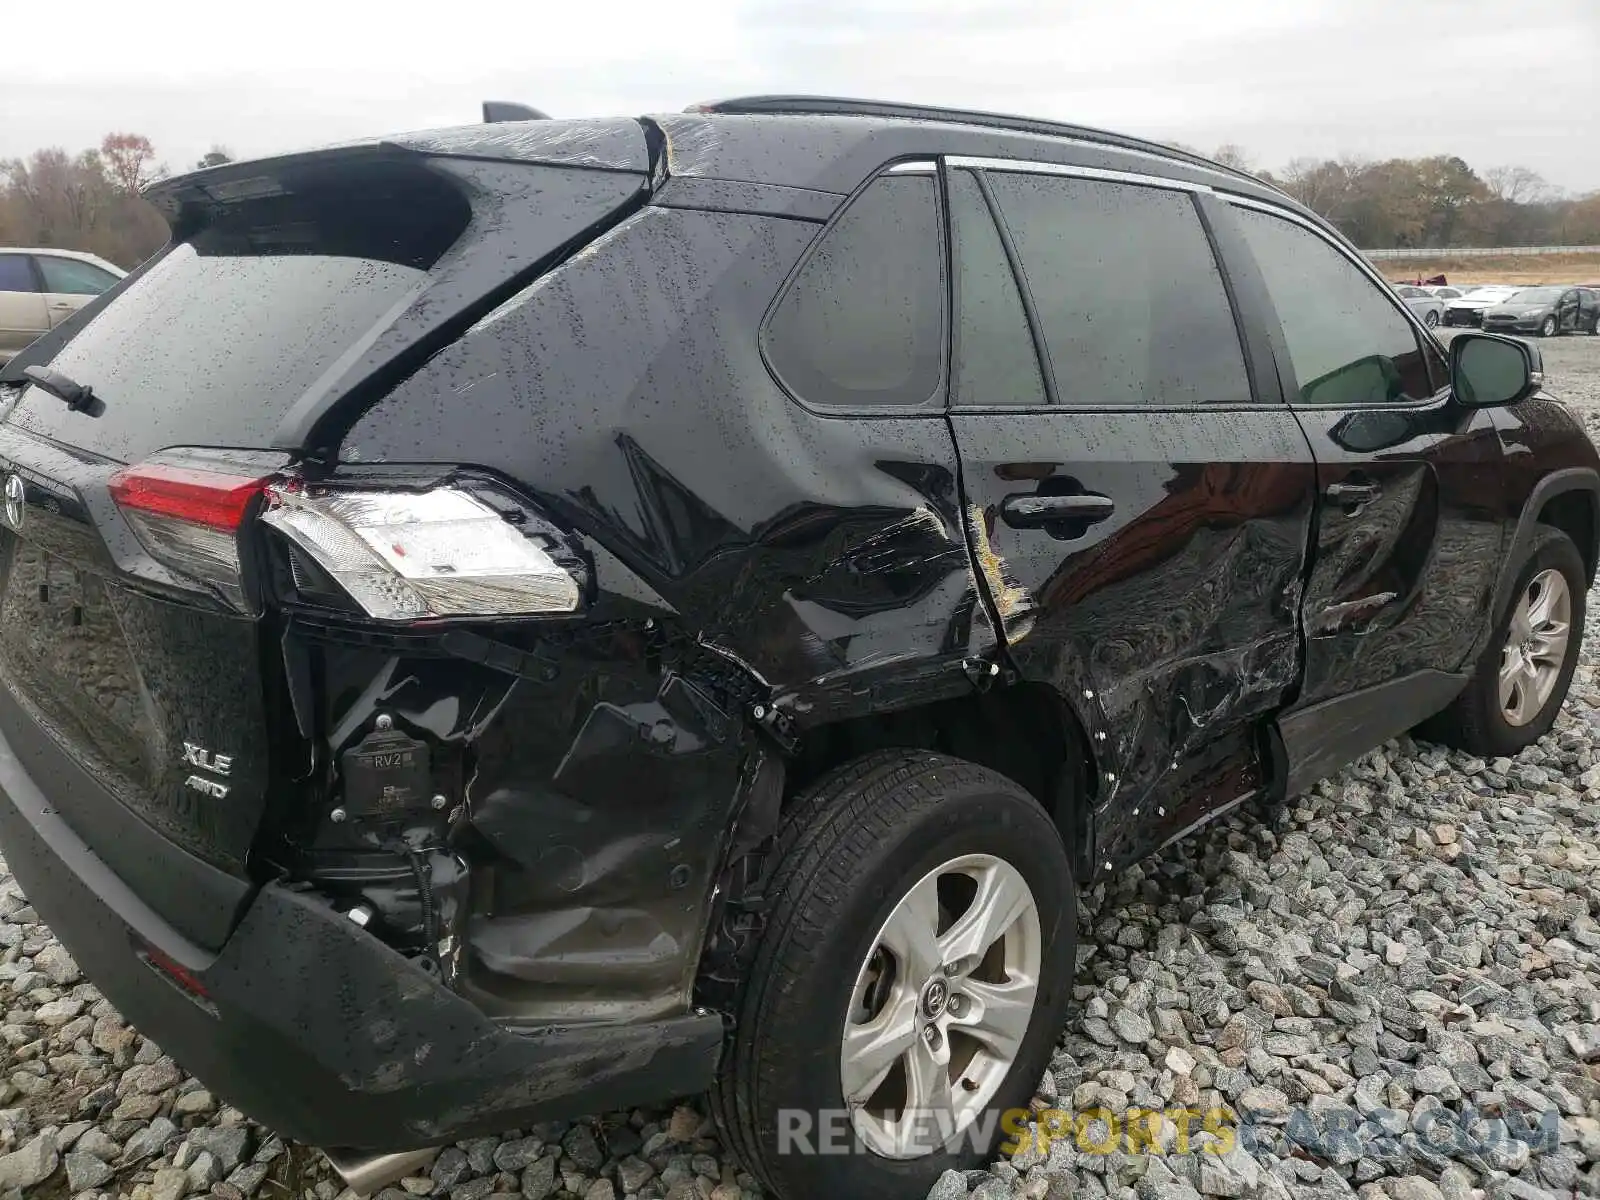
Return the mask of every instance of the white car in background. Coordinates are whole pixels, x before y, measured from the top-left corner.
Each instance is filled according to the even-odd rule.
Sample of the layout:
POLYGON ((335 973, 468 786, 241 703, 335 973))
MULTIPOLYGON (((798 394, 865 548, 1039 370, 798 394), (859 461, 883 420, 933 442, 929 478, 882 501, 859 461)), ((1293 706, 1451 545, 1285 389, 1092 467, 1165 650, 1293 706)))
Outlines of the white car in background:
POLYGON ((1445 302, 1436 297, 1428 290, 1420 286, 1400 284, 1394 288, 1406 305, 1429 329, 1434 328, 1439 324, 1445 309, 1445 302))
POLYGON ((1485 285, 1470 289, 1460 298, 1449 301, 1445 310, 1443 324, 1447 326, 1480 326, 1484 311, 1490 307, 1499 304, 1520 290, 1520 286, 1504 285, 1485 285))
POLYGON ((127 273, 123 269, 93 254, 53 248, 20 248, 0 247, 0 365, 36 338, 62 322, 96 296, 110 288, 127 273))

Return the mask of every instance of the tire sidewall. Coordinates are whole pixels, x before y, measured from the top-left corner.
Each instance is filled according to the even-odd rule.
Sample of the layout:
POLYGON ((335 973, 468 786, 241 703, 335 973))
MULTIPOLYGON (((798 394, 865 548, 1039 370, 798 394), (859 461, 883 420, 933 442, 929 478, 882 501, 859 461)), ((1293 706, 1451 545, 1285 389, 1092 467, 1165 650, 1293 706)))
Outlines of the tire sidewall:
POLYGON ((1587 586, 1582 559, 1572 541, 1559 531, 1545 528, 1537 534, 1531 552, 1519 570, 1500 618, 1470 686, 1478 724, 1499 755, 1510 757, 1549 732, 1565 700, 1581 654, 1581 640, 1585 622, 1587 586), (1512 726, 1501 712, 1498 694, 1498 676, 1502 652, 1517 605, 1535 575, 1549 567, 1561 571, 1571 592, 1571 621, 1566 659, 1554 690, 1539 715, 1525 725, 1512 726))
MULTIPOLYGON (((834 914, 812 956, 817 969, 810 988, 778 999, 764 1015, 762 1035, 783 1037, 791 1049, 780 1064, 765 1063, 760 1075, 760 1138, 764 1155, 779 1156, 777 1111, 795 1108, 812 1114, 844 1111, 839 1059, 845 1020, 857 976, 881 927, 911 886, 941 864, 967 854, 988 853, 1013 865, 1032 889, 1040 919, 1043 954, 1040 987, 1029 1029, 1014 1066, 988 1107, 999 1112, 1027 1108, 1058 1037, 1071 991, 1076 962, 1076 898, 1066 853, 1054 825, 1032 800, 997 787, 947 799, 862 866, 863 885, 834 914)), ((972 1152, 970 1134, 957 1139, 955 1147, 910 1161, 884 1160, 860 1146, 846 1121, 834 1144, 849 1144, 848 1155, 788 1155, 790 1179, 804 1178, 808 1195, 921 1195, 945 1169, 961 1169, 983 1163, 987 1155, 972 1152)))

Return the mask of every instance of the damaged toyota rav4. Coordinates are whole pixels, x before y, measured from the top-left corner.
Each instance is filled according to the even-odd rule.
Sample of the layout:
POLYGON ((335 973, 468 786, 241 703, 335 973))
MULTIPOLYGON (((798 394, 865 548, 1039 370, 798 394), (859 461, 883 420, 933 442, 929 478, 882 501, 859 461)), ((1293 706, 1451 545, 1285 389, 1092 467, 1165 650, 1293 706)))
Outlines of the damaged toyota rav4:
POLYGON ((333 1150, 366 1183, 460 1137, 707 1091, 727 1146, 777 1195, 909 1197, 992 1151, 995 1113, 1028 1105, 1068 1013, 1083 888, 1246 801, 1272 805, 1407 729, 1480 755, 1510 755, 1550 730, 1573 674, 1596 560, 1600 464, 1578 421, 1542 390, 1538 352, 1512 339, 1469 332, 1443 348, 1348 243, 1308 211, 1249 175, 1136 139, 1028 119, 828 99, 756 98, 641 119, 497 122, 229 165, 161 182, 149 195, 172 226, 167 248, 12 362, 0 378, 0 843, 27 896, 118 1010, 209 1086, 279 1133, 333 1150), (843 1113, 845 1154, 799 1153, 784 1133, 843 1113))

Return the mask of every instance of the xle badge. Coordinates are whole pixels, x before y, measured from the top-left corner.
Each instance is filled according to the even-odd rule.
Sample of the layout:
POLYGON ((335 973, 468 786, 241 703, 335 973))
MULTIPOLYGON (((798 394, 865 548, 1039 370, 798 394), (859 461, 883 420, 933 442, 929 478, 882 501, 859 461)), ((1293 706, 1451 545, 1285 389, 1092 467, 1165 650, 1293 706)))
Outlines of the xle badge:
MULTIPOLYGON (((185 765, 225 777, 231 772, 233 759, 231 755, 217 754, 193 743, 184 742, 183 746, 182 761, 185 765)), ((216 799, 223 799, 230 790, 228 785, 198 774, 191 774, 185 781, 185 787, 216 799)))

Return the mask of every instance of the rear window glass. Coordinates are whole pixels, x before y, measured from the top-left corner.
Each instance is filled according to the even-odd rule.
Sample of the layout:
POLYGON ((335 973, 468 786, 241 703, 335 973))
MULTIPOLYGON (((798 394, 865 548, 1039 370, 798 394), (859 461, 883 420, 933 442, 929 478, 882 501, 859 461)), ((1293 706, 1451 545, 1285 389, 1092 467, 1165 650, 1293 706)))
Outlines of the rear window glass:
POLYGON ((431 267, 464 230, 470 209, 448 183, 420 168, 370 164, 301 178, 252 180, 256 198, 226 206, 206 225, 178 242, 61 349, 50 366, 92 389, 105 405, 103 416, 87 419, 36 388, 29 390, 11 418, 16 424, 45 436, 127 462, 174 444, 268 447, 281 418, 299 397, 346 357, 361 349, 415 299, 431 267))

